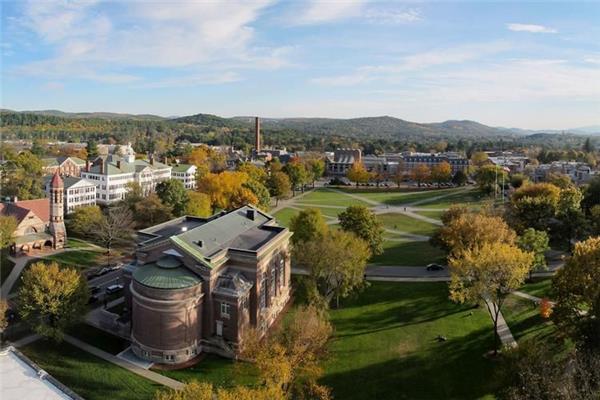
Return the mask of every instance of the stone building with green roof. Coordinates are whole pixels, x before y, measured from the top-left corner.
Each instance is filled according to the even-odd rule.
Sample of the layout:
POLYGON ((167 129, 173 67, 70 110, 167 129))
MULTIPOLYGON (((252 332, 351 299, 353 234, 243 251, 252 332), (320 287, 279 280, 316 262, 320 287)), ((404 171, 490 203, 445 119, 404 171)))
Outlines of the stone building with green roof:
POLYGON ((139 184, 145 194, 151 193, 155 188, 157 183, 166 180, 171 179, 171 167, 157 161, 152 157, 148 160, 136 159, 132 156, 128 156, 122 157, 117 155, 99 156, 92 164, 88 164, 81 172, 81 177, 96 183, 96 203, 105 205, 117 202, 123 199, 128 190, 127 185, 130 183, 135 182, 139 184))
POLYGON ((216 353, 233 358, 242 344, 243 332, 252 327, 265 334, 282 312, 290 299, 290 273, 289 240, 292 233, 286 228, 278 226, 273 217, 251 206, 245 206, 232 211, 220 213, 208 218, 185 216, 139 231, 136 262, 125 269, 126 298, 131 317, 131 339, 133 352, 144 359, 158 363, 177 364, 184 363, 204 352, 216 353))

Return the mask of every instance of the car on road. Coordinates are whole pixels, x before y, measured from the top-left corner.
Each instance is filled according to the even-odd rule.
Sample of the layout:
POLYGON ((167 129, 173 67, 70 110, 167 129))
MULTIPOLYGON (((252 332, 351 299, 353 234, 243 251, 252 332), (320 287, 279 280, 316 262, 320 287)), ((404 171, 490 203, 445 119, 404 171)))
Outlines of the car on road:
POLYGON ((431 263, 426 266, 426 270, 429 271, 440 271, 444 270, 444 266, 435 263, 431 263))
POLYGON ((95 277, 99 277, 104 275, 111 271, 111 269, 107 267, 103 267, 105 268, 102 268, 98 271, 95 273, 95 277))
POLYGON ((109 286, 105 289, 105 293, 107 294, 111 294, 116 293, 122 290, 123 290, 124 286, 121 284, 114 284, 109 286))

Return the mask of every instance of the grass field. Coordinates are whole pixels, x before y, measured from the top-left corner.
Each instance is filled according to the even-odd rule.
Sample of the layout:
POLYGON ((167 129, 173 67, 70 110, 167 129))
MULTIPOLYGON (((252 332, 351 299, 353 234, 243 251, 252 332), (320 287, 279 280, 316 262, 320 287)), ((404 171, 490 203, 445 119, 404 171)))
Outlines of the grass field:
POLYGON ((330 359, 325 365, 325 375, 321 382, 331 387, 335 398, 348 400, 361 399, 470 399, 490 398, 499 385, 492 377, 495 364, 482 356, 493 347, 493 332, 490 317, 484 309, 475 309, 454 304, 448 300, 447 284, 442 283, 374 283, 355 300, 344 301, 343 308, 330 311, 336 334, 330 346, 330 359), (448 340, 444 342, 437 342, 436 335, 445 335, 448 340))
POLYGON ((297 212, 297 210, 290 208, 283 208, 272 215, 277 219, 278 224, 285 227, 289 227, 289 223, 291 219, 297 212))
POLYGON ((503 308, 502 312, 508 325, 513 335, 517 341, 530 340, 543 341, 549 344, 553 341, 551 337, 556 331, 556 327, 552 322, 541 317, 539 306, 527 299, 522 298, 515 295, 510 295, 507 299, 503 308))
POLYGON ((387 265, 418 266, 424 266, 430 263, 445 263, 445 253, 441 250, 432 246, 428 242, 420 241, 408 241, 386 240, 384 243, 384 253, 373 257, 369 262, 374 264, 387 265))
POLYGON ((209 382, 218 387, 230 387, 238 385, 251 385, 256 383, 257 373, 251 364, 240 362, 236 362, 214 355, 207 354, 199 363, 194 366, 185 369, 169 371, 157 370, 153 371, 169 377, 183 382, 187 382, 195 379, 202 382, 209 382))
POLYGON ((439 227, 430 223, 412 218, 403 214, 387 213, 389 214, 381 214, 376 217, 383 223, 386 228, 410 233, 425 236, 431 236, 439 227))
POLYGON ((430 218, 434 219, 441 220, 441 216, 443 215, 444 211, 440 211, 434 210, 435 211, 427 210, 423 210, 419 211, 416 211, 416 215, 417 214, 430 218))
POLYGON ((353 193, 362 197, 379 202, 379 203, 396 206, 408 204, 443 195, 449 195, 462 189, 426 189, 416 190, 416 189, 412 191, 396 192, 392 191, 388 192, 375 191, 377 192, 362 190, 352 191, 348 190, 348 192, 353 193))
POLYGON ((369 204, 363 201, 355 199, 349 196, 344 195, 337 192, 331 191, 327 189, 318 189, 297 200, 298 202, 318 205, 318 204, 338 206, 342 206, 346 207, 350 205, 361 205, 370 206, 369 204))
POLYGON ((530 283, 526 284, 518 290, 540 298, 545 298, 543 297, 551 298, 551 292, 552 278, 545 278, 547 279, 535 280, 530 283))
POLYGON ((94 246, 94 244, 85 241, 85 240, 74 238, 68 238, 66 247, 69 248, 86 248, 94 246))
POLYGON ((418 205, 418 207, 422 208, 445 209, 456 204, 462 204, 467 206, 476 208, 493 202, 493 199, 477 190, 473 190, 469 191, 465 191, 437 200, 430 202, 425 202, 418 205))
POLYGON ((296 207, 304 209, 311 208, 317 209, 321 212, 323 216, 333 218, 337 218, 339 213, 341 213, 346 209, 342 208, 336 208, 320 207, 303 204, 300 203, 295 205, 296 207))
POLYGON ((102 254, 102 251, 90 250, 71 250, 73 251, 68 251, 58 254, 43 257, 43 260, 57 261, 63 265, 67 265, 75 267, 79 269, 83 269, 87 267, 96 266, 104 260, 99 259, 102 254))
POLYGON ((40 340, 19 349, 43 369, 87 400, 151 400, 157 390, 163 387, 124 369, 85 352, 67 343, 57 344, 40 340))
POLYGON ((80 323, 72 328, 68 332, 71 336, 75 337, 84 342, 92 345, 114 355, 115 355, 126 349, 130 345, 129 341, 105 332, 99 329, 84 323, 80 323))

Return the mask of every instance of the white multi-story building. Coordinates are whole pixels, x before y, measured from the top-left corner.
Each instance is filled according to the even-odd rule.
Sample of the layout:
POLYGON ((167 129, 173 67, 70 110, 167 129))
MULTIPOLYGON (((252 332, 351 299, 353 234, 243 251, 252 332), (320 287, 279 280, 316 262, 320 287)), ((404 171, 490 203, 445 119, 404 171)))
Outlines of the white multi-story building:
MULTIPOLYGON (((81 178, 69 176, 62 177, 64 184, 64 214, 71 214, 77 207, 96 205, 96 187, 95 183, 89 180, 81 178)), ((45 189, 48 196, 50 198, 50 183, 52 176, 48 176, 46 179, 45 189)))
POLYGON ((171 178, 181 181, 186 189, 193 190, 196 188, 196 175, 197 167, 193 165, 187 164, 179 164, 172 166, 171 174, 171 178))
POLYGON ((162 163, 155 161, 153 157, 148 160, 136 160, 134 156, 130 154, 123 157, 113 155, 98 157, 92 165, 86 166, 85 170, 80 171, 82 178, 88 179, 96 184, 96 201, 100 204, 109 204, 117 202, 123 199, 128 190, 127 184, 134 182, 139 184, 144 194, 148 194, 154 191, 157 183, 171 178, 171 167, 162 163))

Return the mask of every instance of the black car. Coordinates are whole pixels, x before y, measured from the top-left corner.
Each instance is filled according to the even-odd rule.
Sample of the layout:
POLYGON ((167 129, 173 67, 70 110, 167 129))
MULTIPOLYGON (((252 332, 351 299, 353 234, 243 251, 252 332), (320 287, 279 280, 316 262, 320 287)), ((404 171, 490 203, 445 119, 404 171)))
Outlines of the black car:
POLYGON ((88 300, 88 304, 93 304, 97 302, 98 302, 99 298, 96 296, 90 296, 88 300))
POLYGON ((438 264, 432 263, 433 264, 428 264, 426 268, 427 271, 440 271, 444 270, 444 268, 443 266, 438 264))
POLYGON ((90 289, 90 293, 93 295, 99 293, 101 289, 99 288, 101 287, 95 286, 91 286, 90 289))

